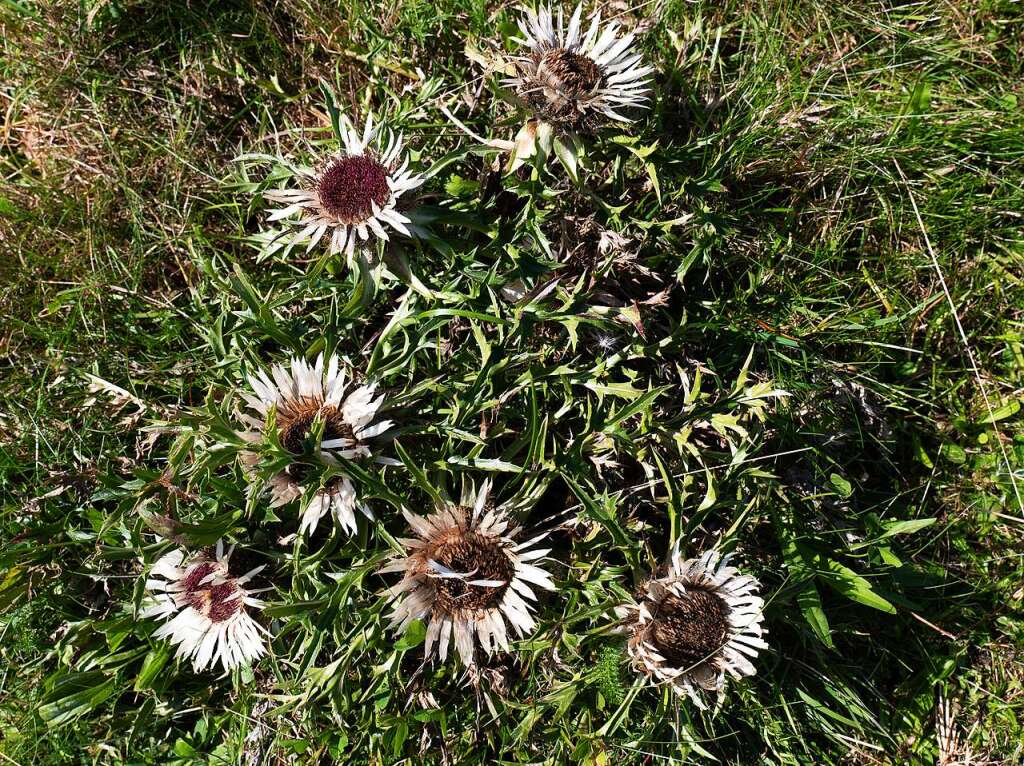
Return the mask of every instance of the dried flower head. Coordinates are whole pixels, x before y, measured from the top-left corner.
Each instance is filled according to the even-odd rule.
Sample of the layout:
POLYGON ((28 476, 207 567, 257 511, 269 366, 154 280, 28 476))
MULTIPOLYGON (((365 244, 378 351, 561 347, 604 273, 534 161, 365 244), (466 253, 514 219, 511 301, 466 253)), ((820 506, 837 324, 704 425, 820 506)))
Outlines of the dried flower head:
POLYGON ((536 11, 525 7, 519 25, 524 37, 522 41, 530 50, 514 59, 516 75, 503 82, 543 120, 568 131, 593 129, 607 119, 625 122, 631 121, 618 111, 623 108, 645 105, 650 91, 648 84, 653 67, 642 65, 642 54, 635 52, 633 33, 617 38, 618 24, 613 22, 601 27, 599 14, 594 15, 588 31, 584 34, 582 26, 582 5, 578 5, 565 28, 562 11, 558 10, 557 25, 549 6, 542 6, 536 11))
POLYGON ((763 640, 763 601, 757 594, 760 585, 754 578, 740 573, 714 550, 697 558, 682 560, 678 547, 672 552, 669 574, 648 580, 640 604, 627 608, 630 632, 628 651, 636 668, 652 677, 656 683, 669 683, 678 694, 688 694, 700 707, 705 706, 695 690, 718 692, 723 689, 726 674, 738 678, 756 673, 751 660, 768 645, 763 640))
POLYGON ((521 638, 535 628, 531 602, 537 600, 530 584, 550 590, 554 588, 549 575, 535 563, 550 550, 533 548, 545 535, 517 543, 520 527, 512 527, 506 510, 488 505, 489 482, 485 482, 478 493, 465 492, 461 504, 444 503, 426 518, 403 512, 418 539, 401 539, 405 552, 392 558, 381 572, 403 572, 403 579, 389 591, 396 603, 391 616, 391 626, 401 634, 415 618, 429 621, 424 652, 429 658, 435 650, 442 661, 446 660, 452 638, 464 666, 474 665, 476 640, 488 655, 499 649, 509 650, 506 621, 521 638))

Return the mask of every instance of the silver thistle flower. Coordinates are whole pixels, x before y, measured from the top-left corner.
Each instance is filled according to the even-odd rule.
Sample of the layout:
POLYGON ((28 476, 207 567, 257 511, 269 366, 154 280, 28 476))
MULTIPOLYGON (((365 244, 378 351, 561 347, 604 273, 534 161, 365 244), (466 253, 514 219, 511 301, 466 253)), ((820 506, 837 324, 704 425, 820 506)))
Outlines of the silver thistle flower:
POLYGON ((161 557, 153 566, 145 583, 147 596, 142 605, 141 617, 146 618, 161 618, 168 621, 154 633, 154 639, 167 638, 178 647, 177 656, 190 659, 197 673, 220 662, 226 671, 251 662, 266 653, 264 630, 250 615, 250 610, 263 608, 265 603, 252 596, 260 590, 249 589, 245 585, 264 568, 258 567, 241 576, 231 576, 229 562, 233 549, 224 550, 223 542, 218 540, 214 555, 204 552, 187 559, 182 550, 175 550, 161 557))
MULTIPOLYGON (((262 369, 248 379, 254 394, 241 393, 254 414, 244 413, 242 419, 250 429, 240 435, 249 442, 260 442, 265 420, 271 408, 275 409, 275 424, 280 445, 293 455, 301 456, 316 419, 323 423, 322 440, 316 451, 320 459, 328 465, 341 466, 339 459, 371 458, 370 440, 389 429, 394 424, 391 420, 375 421, 376 415, 384 400, 383 395, 375 397, 375 384, 360 386, 350 390, 337 356, 331 356, 325 371, 322 353, 313 366, 296 357, 289 365, 274 365, 268 374, 262 369)), ((353 484, 347 476, 339 475, 331 478, 323 488, 314 493, 303 513, 299 534, 313 533, 322 517, 331 511, 340 526, 353 535, 356 530, 356 509, 372 520, 373 514, 367 505, 359 501, 353 484)), ((308 466, 297 461, 274 476, 270 481, 272 507, 279 507, 302 497, 308 466)), ((251 466, 256 460, 251 454, 246 460, 251 466)))
POLYGON ((268 221, 284 220, 292 227, 277 239, 281 244, 295 244, 307 241, 307 253, 326 238, 331 254, 344 254, 351 267, 357 246, 363 246, 376 238, 387 241, 390 237, 389 229, 411 237, 411 220, 397 209, 400 196, 424 183, 423 177, 409 170, 409 157, 403 153, 403 137, 388 130, 386 134, 369 118, 361 135, 343 115, 342 130, 344 150, 325 159, 316 170, 299 167, 295 171, 299 189, 272 189, 264 192, 265 199, 285 206, 270 214, 268 221))
POLYGON ((476 642, 489 655, 500 649, 509 651, 507 624, 522 638, 535 629, 532 604, 537 599, 531 585, 550 590, 555 589, 549 575, 535 563, 551 550, 534 548, 547 534, 518 543, 520 527, 512 526, 506 510, 488 506, 489 482, 485 482, 477 493, 466 490, 459 505, 448 503, 438 506, 434 513, 422 518, 405 510, 404 514, 418 539, 401 539, 406 552, 394 556, 381 572, 403 572, 403 579, 389 591, 395 603, 391 616, 391 627, 401 634, 415 618, 428 621, 425 650, 428 659, 434 652, 444 662, 452 639, 464 666, 474 666, 476 642))
POLYGON ((557 23, 549 5, 536 9, 523 8, 519 26, 528 51, 514 58, 515 74, 503 82, 543 120, 566 130, 592 129, 605 119, 630 122, 619 110, 630 107, 647 105, 649 76, 655 69, 642 63, 643 56, 635 50, 633 33, 617 38, 618 24, 613 21, 601 27, 599 13, 594 14, 589 28, 585 33, 582 24, 582 5, 577 5, 566 28, 561 9, 557 15, 557 23))
POLYGON ((627 607, 629 634, 627 649, 635 668, 648 675, 657 683, 668 683, 679 695, 686 694, 700 707, 706 706, 696 691, 720 692, 724 687, 726 674, 735 678, 754 675, 756 670, 751 661, 768 645, 763 639, 763 601, 757 594, 759 583, 752 577, 740 573, 715 551, 710 551, 697 558, 683 560, 677 546, 670 557, 670 570, 666 576, 648 580, 640 603, 627 607))

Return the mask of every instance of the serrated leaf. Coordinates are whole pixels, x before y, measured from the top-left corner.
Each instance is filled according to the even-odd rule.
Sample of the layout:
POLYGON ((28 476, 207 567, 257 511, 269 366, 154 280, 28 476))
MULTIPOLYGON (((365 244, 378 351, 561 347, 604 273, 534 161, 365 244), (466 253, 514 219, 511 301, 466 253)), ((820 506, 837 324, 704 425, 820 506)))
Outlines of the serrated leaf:
POLYGON ((628 383, 611 383, 605 384, 594 381, 587 381, 582 385, 598 394, 606 394, 627 399, 635 399, 644 395, 644 391, 637 389, 628 383))
POLYGON ((406 627, 401 637, 395 643, 393 648, 397 651, 405 651, 416 647, 423 643, 427 632, 425 623, 421 620, 415 619, 406 627))
POLYGON ((603 425, 601 430, 607 430, 630 418, 647 410, 659 396, 672 387, 670 386, 661 386, 650 391, 635 399, 625 406, 616 411, 603 425))
POLYGON ((438 504, 442 504, 443 500, 437 488, 427 477, 426 473, 416 464, 398 441, 394 441, 393 445, 400 459, 412 476, 413 480, 420 488, 438 504))

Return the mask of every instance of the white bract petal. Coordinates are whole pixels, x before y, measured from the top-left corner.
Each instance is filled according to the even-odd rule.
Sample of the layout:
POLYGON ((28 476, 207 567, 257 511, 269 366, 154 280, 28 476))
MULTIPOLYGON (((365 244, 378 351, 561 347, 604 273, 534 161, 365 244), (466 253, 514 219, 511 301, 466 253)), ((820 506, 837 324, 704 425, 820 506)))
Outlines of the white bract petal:
POLYGON ((157 639, 166 638, 177 647, 176 656, 190 660, 196 672, 202 672, 219 660, 225 671, 255 660, 267 650, 249 610, 262 608, 263 602, 250 597, 245 584, 264 568, 259 566, 240 577, 232 576, 230 569, 230 559, 233 548, 225 551, 222 541, 217 541, 214 556, 203 552, 186 559, 184 552, 176 551, 163 557, 154 565, 146 582, 146 589, 150 594, 140 615, 145 618, 157 617, 167 621, 152 634, 157 639))
MULTIPOLYGON (((242 399, 259 417, 246 413, 241 416, 251 430, 238 434, 247 442, 254 444, 263 441, 264 418, 269 408, 265 400, 272 399, 274 410, 273 424, 277 443, 295 456, 295 462, 270 478, 271 507, 278 508, 293 503, 313 488, 306 481, 318 481, 319 477, 310 469, 318 462, 344 472, 344 461, 373 457, 370 441, 395 425, 391 420, 376 421, 376 414, 385 401, 384 394, 375 395, 376 385, 361 386, 347 395, 346 375, 337 356, 320 354, 312 365, 302 358, 295 358, 287 365, 273 365, 269 375, 261 370, 247 378, 256 395, 242 394, 242 399), (309 445, 317 421, 322 427, 320 444, 309 445), (307 452, 311 445, 314 453, 307 452)), ((331 512, 339 527, 351 534, 357 530, 355 509, 369 518, 374 517, 369 507, 359 501, 355 488, 347 475, 336 475, 327 479, 326 486, 315 485, 315 490, 301 512, 299 535, 314 533, 322 517, 331 512)), ((253 452, 248 452, 242 464, 254 475, 261 459, 253 452)))
POLYGON ((634 33, 618 36, 619 25, 613 21, 602 27, 599 15, 595 14, 585 35, 583 29, 582 5, 577 5, 566 25, 562 9, 558 9, 556 22, 549 6, 542 6, 536 11, 524 7, 519 23, 526 49, 509 62, 517 71, 503 83, 541 120, 571 132, 591 129, 605 118, 622 122, 631 121, 615 109, 616 105, 646 107, 649 77, 653 69, 643 64, 643 55, 636 49, 634 33))

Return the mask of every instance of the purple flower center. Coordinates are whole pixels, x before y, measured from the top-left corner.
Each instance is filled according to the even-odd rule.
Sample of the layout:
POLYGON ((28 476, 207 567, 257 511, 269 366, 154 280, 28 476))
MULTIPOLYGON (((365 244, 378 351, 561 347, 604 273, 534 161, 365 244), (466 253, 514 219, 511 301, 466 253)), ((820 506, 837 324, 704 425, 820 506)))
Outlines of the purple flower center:
POLYGON ((237 595, 239 588, 231 578, 220 582, 202 581, 209 575, 217 571, 217 566, 211 562, 204 562, 193 566, 184 579, 183 584, 185 600, 191 607, 215 623, 227 620, 242 608, 242 600, 237 595))
POLYGON ((320 204, 327 213, 347 225, 363 223, 373 215, 373 203, 382 208, 390 198, 391 191, 388 185, 388 171, 381 163, 369 156, 361 155, 342 158, 334 161, 321 175, 317 188, 320 204))

